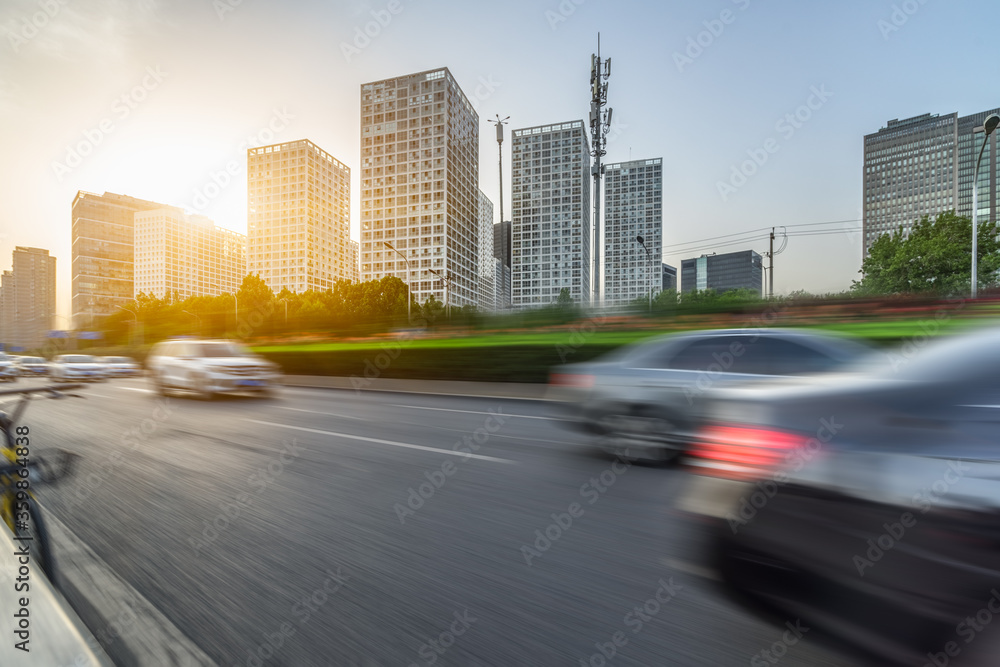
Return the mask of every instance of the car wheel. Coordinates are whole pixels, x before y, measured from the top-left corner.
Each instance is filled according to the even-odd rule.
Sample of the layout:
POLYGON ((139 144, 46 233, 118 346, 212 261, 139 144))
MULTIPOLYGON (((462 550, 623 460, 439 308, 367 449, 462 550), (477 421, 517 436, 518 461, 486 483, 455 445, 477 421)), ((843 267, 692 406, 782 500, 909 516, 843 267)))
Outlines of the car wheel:
POLYGON ((208 382, 206 376, 201 376, 198 380, 196 386, 197 387, 196 391, 199 398, 204 401, 212 401, 216 395, 208 388, 208 382))

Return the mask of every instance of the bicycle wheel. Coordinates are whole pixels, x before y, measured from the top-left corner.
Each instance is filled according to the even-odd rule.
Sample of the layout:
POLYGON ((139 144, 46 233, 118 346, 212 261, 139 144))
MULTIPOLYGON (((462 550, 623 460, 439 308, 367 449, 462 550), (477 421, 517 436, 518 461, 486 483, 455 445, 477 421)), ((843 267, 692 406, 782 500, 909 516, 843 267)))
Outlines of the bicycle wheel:
POLYGON ((26 501, 22 501, 16 514, 15 533, 17 537, 30 538, 30 541, 26 540, 29 545, 30 562, 39 567, 52 584, 56 585, 55 579, 54 562, 49 536, 40 508, 34 498, 29 496, 26 501), (26 512, 28 521, 23 521, 26 512))

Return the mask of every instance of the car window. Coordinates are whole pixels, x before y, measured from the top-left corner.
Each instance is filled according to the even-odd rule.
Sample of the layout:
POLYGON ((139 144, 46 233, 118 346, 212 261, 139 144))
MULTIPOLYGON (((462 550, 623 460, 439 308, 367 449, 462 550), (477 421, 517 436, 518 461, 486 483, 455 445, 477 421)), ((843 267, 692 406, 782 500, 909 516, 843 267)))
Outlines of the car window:
POLYGON ((751 368, 745 354, 747 346, 743 340, 748 337, 722 335, 699 339, 677 349, 665 367, 670 369, 706 372, 748 373, 758 372, 751 368))
POLYGON ((742 362, 747 372, 764 375, 800 375, 827 371, 838 365, 836 361, 826 354, 797 342, 770 336, 762 336, 745 344, 745 350, 742 355, 742 362))
POLYGON ((203 342, 195 344, 198 348, 199 352, 198 356, 207 357, 245 357, 250 353, 240 346, 232 343, 224 342, 203 342))

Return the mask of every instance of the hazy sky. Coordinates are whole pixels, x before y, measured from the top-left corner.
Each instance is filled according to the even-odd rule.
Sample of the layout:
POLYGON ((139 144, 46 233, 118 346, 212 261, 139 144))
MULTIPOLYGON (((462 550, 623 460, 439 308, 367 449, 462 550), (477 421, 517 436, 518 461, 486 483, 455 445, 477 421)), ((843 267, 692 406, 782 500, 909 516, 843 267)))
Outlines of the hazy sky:
MULTIPOLYGON (((184 207, 237 231, 246 232, 246 145, 308 138, 352 168, 352 237, 358 239, 360 83, 447 65, 478 108, 481 121, 480 187, 497 201, 497 148, 488 118, 511 115, 510 129, 585 118, 589 108, 589 59, 601 31, 602 55, 613 57, 609 96, 616 122, 606 160, 664 158, 664 237, 666 246, 771 226, 860 219, 863 136, 891 120, 931 112, 968 114, 1000 106, 999 76, 983 65, 995 53, 1000 11, 994 2, 926 0, 810 2, 746 0, 679 1, 515 0, 494 4, 437 0, 319 2, 258 0, 4 0, 0 5, 0 146, 0 268, 9 268, 14 245, 45 247, 58 258, 59 313, 69 312, 71 202, 77 190, 121 193, 184 207), (754 154, 761 163, 745 181, 731 180, 733 170, 754 154)), ((775 291, 837 291, 847 288, 861 265, 861 235, 847 234, 792 238, 776 260, 775 291)), ((509 206, 510 130, 505 148, 505 211, 509 206)), ((665 252, 665 260, 675 265, 698 252, 665 252)), ((768 249, 764 239, 718 250, 768 249)))

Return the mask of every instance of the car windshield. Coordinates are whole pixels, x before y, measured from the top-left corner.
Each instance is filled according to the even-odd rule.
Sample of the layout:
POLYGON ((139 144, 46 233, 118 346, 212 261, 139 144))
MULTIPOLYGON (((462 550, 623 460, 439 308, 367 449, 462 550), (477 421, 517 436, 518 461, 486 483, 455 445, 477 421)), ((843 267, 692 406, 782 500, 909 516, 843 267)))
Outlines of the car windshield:
POLYGON ((31 364, 41 363, 43 360, 37 357, 24 357, 21 361, 22 363, 31 364))
POLYGON ((251 356, 249 351, 241 346, 232 343, 224 342, 202 342, 193 344, 195 351, 195 356, 204 357, 242 357, 251 356))
POLYGON ((108 357, 107 360, 108 363, 128 363, 132 360, 126 357, 108 357))
POLYGON ((95 360, 93 356, 85 355, 67 355, 61 358, 64 363, 93 363, 95 360))

